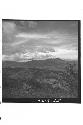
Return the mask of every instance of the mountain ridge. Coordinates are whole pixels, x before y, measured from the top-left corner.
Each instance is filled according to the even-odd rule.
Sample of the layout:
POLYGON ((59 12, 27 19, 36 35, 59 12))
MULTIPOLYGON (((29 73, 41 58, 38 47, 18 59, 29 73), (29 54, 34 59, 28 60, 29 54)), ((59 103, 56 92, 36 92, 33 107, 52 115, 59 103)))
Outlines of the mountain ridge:
POLYGON ((53 59, 39 60, 34 60, 26 62, 22 62, 10 61, 3 61, 2 64, 2 68, 36 68, 49 69, 56 70, 54 69, 59 70, 63 70, 64 69, 66 65, 71 64, 76 64, 76 68, 78 64, 78 62, 76 61, 71 61, 63 60, 59 58, 55 58, 57 59, 53 59))

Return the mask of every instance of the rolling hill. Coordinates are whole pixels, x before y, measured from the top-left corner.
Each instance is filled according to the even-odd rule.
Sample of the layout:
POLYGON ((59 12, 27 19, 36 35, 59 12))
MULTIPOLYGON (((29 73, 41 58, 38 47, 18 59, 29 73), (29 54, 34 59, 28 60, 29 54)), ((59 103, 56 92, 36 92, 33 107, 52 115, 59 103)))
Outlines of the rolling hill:
POLYGON ((3 88, 2 89, 2 94, 3 98, 54 98, 52 97, 57 98, 77 98, 78 94, 78 70, 77 72, 78 66, 76 61, 72 61, 62 60, 58 58, 54 59, 40 60, 34 60, 27 62, 19 62, 7 61, 3 61, 2 66, 2 84, 3 88), (64 72, 66 71, 65 67, 70 64, 76 64, 74 67, 74 71, 76 71, 72 74, 73 73, 64 72))
POLYGON ((2 68, 9 68, 7 67, 16 68, 41 68, 39 69, 43 68, 42 69, 57 70, 64 70, 65 66, 69 64, 76 64, 75 68, 77 71, 78 67, 78 62, 76 61, 70 61, 64 60, 57 58, 56 59, 52 59, 40 60, 34 60, 26 62, 22 62, 8 61, 3 61, 2 64, 2 68))

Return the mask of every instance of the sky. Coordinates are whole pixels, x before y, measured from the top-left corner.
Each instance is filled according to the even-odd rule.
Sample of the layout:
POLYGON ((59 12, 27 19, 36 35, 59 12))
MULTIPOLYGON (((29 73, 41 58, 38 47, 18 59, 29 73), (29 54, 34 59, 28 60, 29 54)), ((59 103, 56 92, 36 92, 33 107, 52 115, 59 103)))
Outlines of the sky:
POLYGON ((37 20, 33 21, 15 20, 2 20, 2 57, 3 61, 9 60, 10 61, 19 61, 19 62, 23 61, 38 60, 42 60, 50 58, 58 58, 70 60, 77 60, 78 58, 78 21, 35 21, 37 20))

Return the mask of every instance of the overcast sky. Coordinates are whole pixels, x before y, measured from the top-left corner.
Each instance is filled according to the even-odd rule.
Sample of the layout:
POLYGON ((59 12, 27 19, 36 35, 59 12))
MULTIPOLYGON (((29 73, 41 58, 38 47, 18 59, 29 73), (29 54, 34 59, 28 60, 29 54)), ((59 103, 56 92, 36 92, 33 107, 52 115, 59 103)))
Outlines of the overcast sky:
POLYGON ((3 60, 26 61, 32 59, 40 59, 55 58, 70 59, 74 60, 78 59, 78 22, 76 21, 27 21, 3 20, 2 25, 2 46, 3 60))

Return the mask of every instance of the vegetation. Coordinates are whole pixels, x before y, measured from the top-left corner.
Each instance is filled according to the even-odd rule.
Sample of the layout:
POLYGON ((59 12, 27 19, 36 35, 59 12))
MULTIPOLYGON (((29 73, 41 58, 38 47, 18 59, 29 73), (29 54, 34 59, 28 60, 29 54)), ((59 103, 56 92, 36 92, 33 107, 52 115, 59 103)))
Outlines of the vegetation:
POLYGON ((2 79, 3 89, 2 93, 4 99, 4 97, 7 98, 38 98, 36 97, 42 98, 46 98, 44 97, 50 98, 52 97, 57 98, 77 98, 78 94, 78 73, 76 69, 75 71, 75 64, 70 64, 70 63, 65 66, 64 70, 54 70, 47 68, 49 69, 43 68, 27 68, 19 67, 17 68, 13 67, 4 68, 3 66, 3 72, 2 79))

